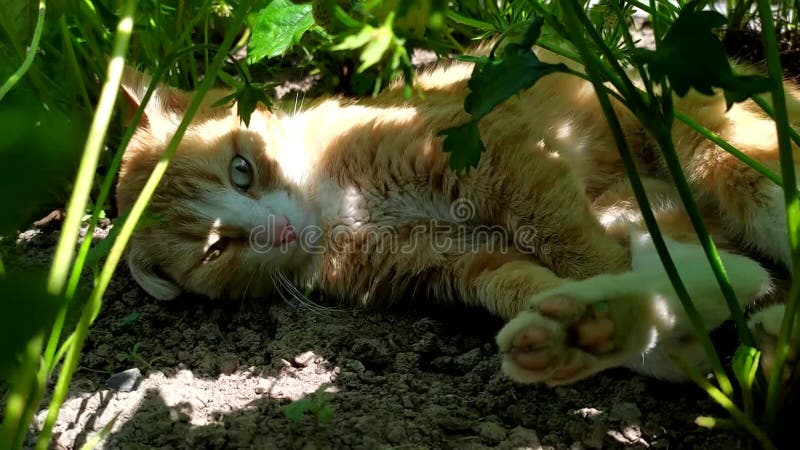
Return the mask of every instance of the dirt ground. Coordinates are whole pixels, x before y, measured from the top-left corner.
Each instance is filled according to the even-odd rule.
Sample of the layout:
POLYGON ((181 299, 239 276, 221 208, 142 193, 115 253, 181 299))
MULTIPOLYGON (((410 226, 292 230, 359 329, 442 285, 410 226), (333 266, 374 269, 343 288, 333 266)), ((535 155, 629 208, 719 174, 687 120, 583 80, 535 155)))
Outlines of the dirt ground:
MULTIPOLYGON (((477 311, 444 310, 421 306, 385 311, 312 307, 279 297, 249 302, 219 302, 188 296, 172 302, 158 302, 141 291, 122 264, 107 293, 101 314, 92 329, 68 396, 56 425, 53 449, 78 449, 116 417, 109 436, 98 447, 109 449, 322 449, 333 448, 380 449, 400 448, 415 449, 560 449, 607 448, 735 449, 745 445, 735 434, 698 428, 693 422, 697 414, 725 416, 697 387, 650 380, 626 370, 608 371, 583 382, 560 388, 515 384, 501 374, 494 337, 502 322, 477 311), (106 387, 111 375, 134 372, 135 386, 119 390, 106 387), (287 405, 304 398, 315 400, 304 415, 287 417, 287 405)), ((0 240, 0 247, 9 266, 34 268, 48 263, 57 239, 57 225, 46 230, 34 229, 0 240)), ((43 403, 34 426, 39 428, 46 414, 43 403)), ((303 413, 302 403, 291 409, 303 413)))

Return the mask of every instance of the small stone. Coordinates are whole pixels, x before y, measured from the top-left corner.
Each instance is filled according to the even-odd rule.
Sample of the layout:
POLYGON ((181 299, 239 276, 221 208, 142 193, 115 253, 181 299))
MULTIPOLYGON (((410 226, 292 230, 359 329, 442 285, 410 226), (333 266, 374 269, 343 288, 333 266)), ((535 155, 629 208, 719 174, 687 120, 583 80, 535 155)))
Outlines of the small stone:
POLYGON ((400 352, 395 357, 394 366, 396 371, 400 373, 407 373, 412 371, 417 368, 420 360, 420 355, 416 353, 410 352, 400 352))
POLYGON ((537 432, 531 429, 519 426, 512 430, 508 435, 507 439, 499 444, 496 448, 506 450, 537 450, 542 448, 537 432))
POLYGON ((293 360, 296 365, 300 367, 304 367, 308 366, 312 362, 313 362, 316 356, 312 351, 307 351, 299 355, 295 356, 293 360))
POLYGON ((470 425, 467 420, 459 417, 448 415, 437 417, 435 420, 438 425, 445 430, 449 431, 460 432, 465 431, 470 429, 470 425))
POLYGON ((112 375, 105 383, 106 388, 119 391, 120 392, 133 392, 138 386, 142 375, 140 369, 136 368, 132 368, 112 375))
POLYGON ((482 440, 487 444, 492 445, 496 445, 506 438, 507 434, 508 434, 505 428, 495 422, 488 421, 478 424, 477 431, 482 440))

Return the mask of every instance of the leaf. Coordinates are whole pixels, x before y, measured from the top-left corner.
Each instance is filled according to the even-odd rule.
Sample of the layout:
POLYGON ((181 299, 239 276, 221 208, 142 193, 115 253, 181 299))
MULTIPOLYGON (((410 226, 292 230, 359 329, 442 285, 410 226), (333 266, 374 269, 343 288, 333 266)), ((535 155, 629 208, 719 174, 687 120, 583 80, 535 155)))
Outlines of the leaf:
POLYGON ((318 423, 321 424, 325 424, 330 423, 333 418, 334 411, 332 407, 329 403, 325 403, 316 411, 315 415, 318 423))
POLYGON ((135 311, 126 316, 122 319, 116 324, 115 329, 119 329, 127 327, 131 325, 140 318, 141 314, 135 311))
POLYGON ((732 368, 736 377, 742 386, 745 386, 749 389, 753 384, 758 370, 760 357, 761 353, 755 348, 743 345, 739 345, 732 359, 732 368))
POLYGON ((476 166, 482 153, 485 149, 480 139, 478 128, 478 121, 493 109, 510 97, 534 85, 539 79, 554 72, 567 71, 567 67, 562 64, 551 64, 540 61, 531 48, 540 36, 543 23, 543 18, 536 18, 529 25, 519 43, 513 43, 506 46, 501 59, 477 58, 468 58, 476 64, 468 86, 471 92, 465 99, 464 110, 472 115, 472 121, 460 126, 442 131, 441 134, 446 136, 442 150, 451 153, 450 166, 458 172, 469 167, 476 166))
POLYGON ((377 29, 374 36, 363 50, 360 56, 362 63, 358 68, 358 72, 362 72, 368 68, 378 63, 383 57, 393 40, 392 30, 382 27, 377 29))
POLYGON ((246 83, 238 93, 237 91, 237 113, 244 123, 249 127, 249 123, 252 113, 260 102, 265 105, 270 105, 270 100, 265 91, 266 85, 260 84, 246 83))
POLYGON ((295 422, 299 422, 303 420, 305 413, 311 409, 311 401, 308 397, 295 401, 291 403, 284 408, 284 413, 287 418, 291 421, 295 422))
POLYGON ((342 42, 330 48, 335 51, 342 50, 350 50, 362 47, 372 39, 375 32, 375 28, 366 24, 359 33, 347 36, 342 42))
POLYGON ((477 121, 474 120, 462 125, 444 130, 441 134, 446 136, 443 145, 443 151, 450 153, 450 167, 458 173, 468 168, 477 166, 481 156, 481 154, 486 150, 481 140, 477 121))
POLYGON ((315 23, 312 14, 312 6, 308 4, 295 4, 287 0, 271 0, 268 5, 251 16, 252 37, 248 45, 247 64, 254 64, 265 58, 271 58, 283 54, 294 44, 298 43, 304 33, 310 29, 315 23))
POLYGON ((513 95, 531 86, 542 77, 555 72, 568 70, 564 64, 551 64, 540 61, 531 48, 540 35, 543 19, 537 18, 529 26, 520 42, 507 45, 500 60, 491 60, 482 63, 478 62, 468 85, 471 91, 465 101, 465 110, 478 120, 487 114, 495 107, 513 95))
POLYGON ((720 13, 713 11, 695 10, 700 1, 696 0, 687 4, 680 12, 678 17, 667 32, 657 51, 634 49, 633 58, 641 63, 646 64, 654 80, 659 81, 668 78, 676 94, 684 97, 691 87, 705 95, 713 95, 713 88, 718 87, 724 90, 728 109, 735 101, 742 101, 757 93, 769 90, 769 82, 767 78, 759 76, 734 74, 723 45, 712 29, 720 27, 726 23, 726 18, 720 13))

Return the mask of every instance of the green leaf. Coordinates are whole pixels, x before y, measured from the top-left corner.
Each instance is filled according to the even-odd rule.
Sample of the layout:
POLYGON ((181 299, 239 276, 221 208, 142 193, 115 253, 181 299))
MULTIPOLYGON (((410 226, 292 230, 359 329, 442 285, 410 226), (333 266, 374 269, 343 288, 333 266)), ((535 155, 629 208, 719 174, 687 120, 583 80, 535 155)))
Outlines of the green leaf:
POLYGON ((540 61, 531 48, 540 36, 544 19, 536 18, 529 24, 519 43, 508 44, 503 52, 501 59, 477 58, 468 58, 476 64, 468 84, 471 93, 465 99, 465 111, 472 115, 472 121, 460 126, 442 131, 442 135, 446 135, 442 150, 451 153, 450 166, 458 172, 469 167, 476 166, 482 153, 485 149, 480 139, 477 122, 494 108, 512 96, 534 85, 539 79, 554 72, 567 71, 567 67, 562 64, 551 64, 540 61))
POLYGON ((270 100, 265 91, 266 85, 260 84, 247 83, 236 93, 237 101, 237 113, 247 127, 248 126, 252 113, 259 103, 270 105, 270 100))
POLYGON ((481 140, 477 121, 473 120, 463 125, 447 129, 442 132, 446 137, 443 143, 443 151, 450 153, 450 167, 458 173, 470 167, 476 167, 485 148, 481 140))
POLYGON ((332 407, 329 403, 325 403, 317 410, 315 415, 318 423, 321 424, 325 424, 330 423, 333 418, 334 412, 332 407))
POLYGON ((265 58, 271 58, 283 54, 294 44, 298 43, 304 33, 310 29, 314 24, 312 13, 312 6, 308 4, 295 4, 287 0, 272 0, 268 5, 251 16, 252 37, 248 45, 247 64, 253 64, 265 58))
POLYGON ((287 418, 291 421, 295 422, 299 422, 303 420, 305 413, 311 409, 311 401, 308 397, 295 401, 291 403, 284 408, 284 413, 287 418))
POLYGON ((501 59, 478 61, 468 85, 471 91, 465 101, 465 110, 476 119, 482 118, 498 105, 513 95, 534 85, 539 79, 551 73, 568 70, 564 64, 551 64, 540 61, 531 48, 541 34, 543 19, 537 18, 529 26, 520 42, 507 45, 501 59))
POLYGON ((713 88, 718 87, 724 90, 728 108, 736 101, 742 101, 757 93, 769 90, 769 82, 766 77, 734 74, 723 45, 712 29, 720 27, 726 23, 726 18, 718 12, 695 9, 699 2, 695 0, 686 5, 665 35, 657 51, 634 49, 633 58, 641 63, 646 64, 654 80, 659 81, 668 78, 676 94, 680 96, 686 95, 690 88, 707 95, 713 95, 713 88))
POLYGON ((384 27, 377 29, 373 37, 365 47, 360 56, 362 63, 358 68, 358 72, 362 72, 368 68, 376 64, 381 60, 391 44, 394 37, 391 30, 384 27))
POLYGON ((119 329, 127 327, 131 325, 141 317, 141 313, 134 311, 126 316, 122 319, 116 324, 115 329, 119 329))
POLYGON ((732 368, 736 377, 742 386, 751 387, 755 379, 757 372, 761 353, 755 348, 744 345, 742 345, 737 348, 732 360, 732 368))
POLYGON ((342 50, 352 50, 363 46, 372 40, 376 30, 373 26, 365 25, 359 33, 347 36, 342 42, 330 48, 335 51, 342 50))

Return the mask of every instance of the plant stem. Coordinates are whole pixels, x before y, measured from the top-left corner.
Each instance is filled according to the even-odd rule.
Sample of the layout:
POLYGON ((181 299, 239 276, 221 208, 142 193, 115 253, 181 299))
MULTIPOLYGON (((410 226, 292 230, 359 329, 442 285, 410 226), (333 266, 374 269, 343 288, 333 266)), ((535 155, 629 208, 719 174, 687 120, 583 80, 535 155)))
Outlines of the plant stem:
POLYGON ((790 338, 798 308, 798 294, 800 290, 800 254, 798 247, 800 239, 800 199, 798 195, 789 129, 790 130, 777 41, 770 3, 768 0, 758 0, 757 4, 761 23, 761 35, 766 57, 768 73, 771 84, 771 95, 777 132, 784 193, 789 244, 791 251, 792 284, 786 302, 785 311, 774 356, 774 366, 768 383, 766 406, 766 422, 769 431, 774 435, 777 427, 777 420, 784 368, 790 349, 790 338))
POLYGON ((677 110, 674 112, 675 118, 684 123, 710 141, 714 143, 765 177, 769 179, 779 186, 783 186, 782 179, 778 175, 758 161, 752 158, 732 145, 704 126, 687 115, 677 110))
POLYGON ((80 96, 83 101, 87 111, 91 111, 92 105, 77 60, 72 42, 71 36, 66 21, 66 16, 62 16, 59 20, 59 25, 65 49, 66 57, 69 66, 73 73, 80 96))
MULTIPOLYGON (((591 50, 580 35, 573 37, 572 41, 583 57, 586 69, 595 88, 599 101, 615 140, 644 220, 666 272, 678 296, 709 359, 720 386, 724 392, 732 394, 733 389, 720 360, 714 348, 702 318, 693 304, 670 255, 651 208, 643 185, 636 170, 636 164, 625 139, 621 126, 608 96, 604 88, 598 67, 603 64, 591 50)), ((564 18, 571 30, 580 30, 581 24, 576 17, 583 12, 574 0, 567 0, 564 18)))
MULTIPOLYGON (((775 120, 775 113, 773 109, 767 101, 767 100, 760 96, 753 96, 752 99, 769 117, 775 120)), ((800 146, 800 133, 793 127, 789 123, 789 131, 791 139, 796 145, 800 146)), ((798 15, 800 15, 800 10, 798 10, 798 15)))
POLYGON ((28 423, 25 419, 29 404, 38 402, 32 402, 31 397, 36 390, 38 378, 36 374, 39 355, 42 343, 40 334, 28 342, 19 364, 17 373, 9 379, 15 382, 11 384, 11 389, 7 398, 5 415, 2 422, 2 429, 0 429, 0 446, 11 449, 17 449, 22 447, 22 442, 24 438, 28 423))
MULTIPOLYGON (((142 117, 144 109, 169 62, 173 60, 175 56, 166 58, 167 63, 159 65, 153 75, 149 86, 139 106, 132 117, 131 121, 122 138, 119 146, 103 180, 88 226, 87 230, 93 230, 97 225, 103 205, 110 193, 116 173, 120 165, 124 151, 134 132, 136 125, 142 117)), ((60 340, 68 305, 74 297, 85 263, 86 259, 91 247, 91 239, 86 238, 81 244, 73 265, 64 296, 65 301, 54 322, 44 355, 44 363, 49 372, 54 370, 56 360, 56 350, 60 340)))
POLYGON ((674 357, 673 360, 681 369, 715 401, 727 411, 735 421, 755 439, 764 450, 777 450, 777 449, 766 434, 738 408, 736 406, 731 399, 701 376, 697 371, 684 361, 678 357, 674 357))
MULTIPOLYGON (((82 216, 88 202, 99 157, 113 110, 121 80, 125 57, 133 27, 133 17, 136 4, 136 0, 126 0, 123 6, 121 18, 117 27, 113 50, 107 72, 106 81, 103 87, 86 143, 73 190, 67 209, 66 217, 56 251, 47 283, 48 293, 59 296, 63 295, 68 273, 74 252, 82 216)), ((66 385, 59 398, 54 395, 47 418, 37 442, 37 448, 45 450, 49 442, 53 425, 66 392, 66 385)), ((64 369, 57 383, 62 384, 64 378, 64 369)))
POLYGON ((31 45, 22 64, 6 81, 0 88, 0 101, 4 97, 9 90, 24 76, 32 63, 35 56, 38 51, 38 47, 42 32, 44 23, 46 8, 46 2, 43 0, 39 1, 37 20, 32 40, 31 45))
MULTIPOLYGON (((165 151, 159 160, 124 222, 98 277, 96 283, 82 312, 74 337, 74 342, 67 352, 60 375, 55 387, 47 418, 37 444, 37 450, 46 450, 59 409, 66 395, 69 383, 77 366, 79 357, 91 323, 99 311, 102 301, 102 297, 121 258, 126 245, 137 223, 160 181, 167 169, 170 159, 176 150, 193 116, 197 111, 206 92, 211 88, 217 73, 227 57, 227 53, 230 48, 249 9, 250 1, 245 1, 238 6, 227 31, 219 52, 215 55, 208 72, 198 88, 165 151)), ((130 4, 134 0, 128 0, 130 4)))

